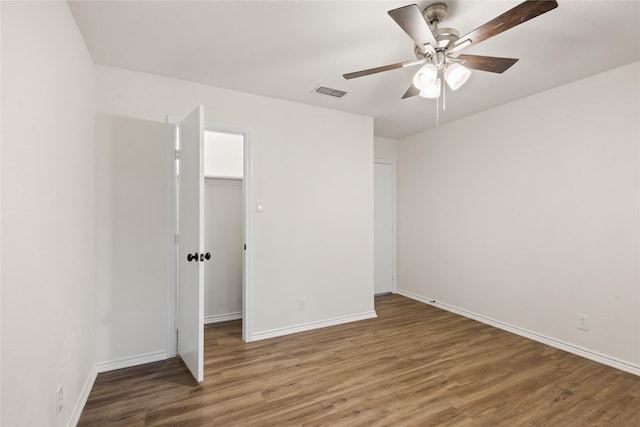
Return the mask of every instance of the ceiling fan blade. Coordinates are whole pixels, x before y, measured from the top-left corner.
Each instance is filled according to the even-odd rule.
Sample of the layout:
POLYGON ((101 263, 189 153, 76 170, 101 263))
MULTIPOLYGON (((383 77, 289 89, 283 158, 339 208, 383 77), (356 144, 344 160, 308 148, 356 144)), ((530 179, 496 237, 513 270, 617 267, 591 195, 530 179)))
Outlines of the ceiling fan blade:
POLYGON ((419 94, 420 92, 421 91, 412 84, 411 85, 402 97, 402 99, 403 99, 415 96, 419 94))
POLYGON ((414 4, 391 10, 388 13, 391 17, 409 36, 417 45, 422 46, 429 45, 433 48, 437 47, 437 42, 434 36, 424 18, 417 5, 414 4))
POLYGON ((557 1, 553 0, 528 0, 513 8, 458 39, 454 44, 454 46, 448 49, 449 54, 462 49, 481 42, 551 10, 555 9, 558 5, 557 1))
POLYGON ((496 73, 502 73, 508 69, 518 61, 519 59, 471 55, 461 54, 455 58, 464 61, 463 65, 472 69, 496 73))
POLYGON ((342 76, 347 80, 364 76, 378 73, 382 72, 421 64, 426 61, 423 59, 419 60, 413 59, 415 60, 411 60, 393 64, 378 67, 345 74, 342 76))

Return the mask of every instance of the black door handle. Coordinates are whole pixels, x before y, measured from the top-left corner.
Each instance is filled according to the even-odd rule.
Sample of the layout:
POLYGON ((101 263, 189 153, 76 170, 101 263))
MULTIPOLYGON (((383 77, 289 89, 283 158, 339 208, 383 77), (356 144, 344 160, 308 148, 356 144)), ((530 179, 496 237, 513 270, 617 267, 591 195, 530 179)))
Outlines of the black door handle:
POLYGON ((197 263, 198 261, 198 253, 196 252, 192 255, 193 254, 188 254, 187 257, 188 262, 191 262, 195 260, 197 263))
POLYGON ((205 254, 200 254, 200 260, 202 263, 205 259, 208 260, 211 258, 211 254, 208 252, 205 254))

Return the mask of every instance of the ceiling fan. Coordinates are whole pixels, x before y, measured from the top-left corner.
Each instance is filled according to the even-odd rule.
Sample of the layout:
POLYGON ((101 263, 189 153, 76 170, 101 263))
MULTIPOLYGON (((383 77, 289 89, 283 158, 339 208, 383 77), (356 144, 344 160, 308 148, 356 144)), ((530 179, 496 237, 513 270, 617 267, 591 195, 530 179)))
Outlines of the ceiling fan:
POLYGON ((411 85, 402 97, 402 99, 418 95, 428 98, 439 98, 444 85, 443 80, 455 91, 466 82, 470 75, 471 69, 497 73, 503 73, 519 60, 518 59, 460 54, 458 52, 468 47, 479 43, 553 9, 559 6, 555 0, 529 0, 520 4, 461 37, 454 28, 437 28, 446 16, 447 6, 443 3, 435 3, 427 6, 422 13, 415 4, 391 10, 387 13, 409 36, 415 43, 414 51, 416 59, 350 73, 342 75, 346 80, 409 66, 423 65, 415 75, 411 85))

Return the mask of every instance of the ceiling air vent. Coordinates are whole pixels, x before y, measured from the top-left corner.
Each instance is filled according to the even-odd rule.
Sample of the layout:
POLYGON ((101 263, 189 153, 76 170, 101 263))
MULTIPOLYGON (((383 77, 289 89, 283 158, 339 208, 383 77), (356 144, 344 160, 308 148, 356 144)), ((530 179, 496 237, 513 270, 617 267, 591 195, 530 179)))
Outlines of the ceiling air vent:
POLYGON ((342 98, 343 96, 347 94, 347 92, 322 86, 318 86, 315 90, 315 92, 321 94, 330 96, 338 98, 342 98))

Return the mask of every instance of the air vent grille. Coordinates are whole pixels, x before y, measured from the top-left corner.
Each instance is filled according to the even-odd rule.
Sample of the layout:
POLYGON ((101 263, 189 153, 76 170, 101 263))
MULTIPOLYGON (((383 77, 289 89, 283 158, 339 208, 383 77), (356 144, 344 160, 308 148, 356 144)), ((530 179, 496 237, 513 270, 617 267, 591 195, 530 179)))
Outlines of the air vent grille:
POLYGON ((322 86, 318 86, 315 90, 315 92, 321 94, 330 96, 338 98, 341 98, 347 94, 347 92, 345 91, 340 90, 326 87, 322 86))

